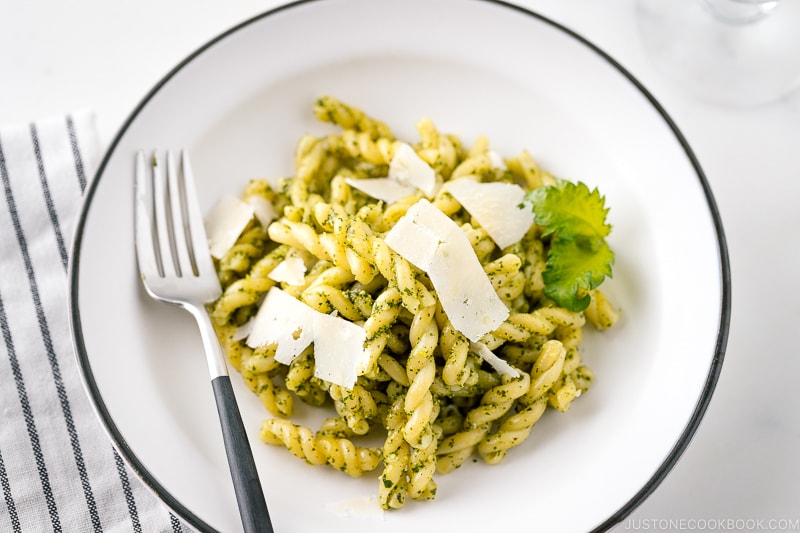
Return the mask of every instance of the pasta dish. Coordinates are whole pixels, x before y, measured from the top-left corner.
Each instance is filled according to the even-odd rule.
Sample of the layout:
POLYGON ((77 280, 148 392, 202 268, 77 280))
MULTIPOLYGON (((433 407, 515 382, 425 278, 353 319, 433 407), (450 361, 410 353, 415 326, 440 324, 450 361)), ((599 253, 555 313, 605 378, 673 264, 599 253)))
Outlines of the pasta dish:
POLYGON ((500 157, 482 135, 467 145, 460 137, 440 131, 428 117, 416 123, 419 139, 407 142, 396 138, 386 124, 337 99, 325 96, 314 102, 315 117, 336 127, 336 133, 303 136, 297 143, 293 175, 272 180, 254 179, 217 214, 225 231, 208 230, 224 294, 211 307, 212 318, 230 362, 269 413, 259 431, 263 442, 283 447, 311 465, 329 465, 351 476, 376 475, 378 500, 383 509, 400 509, 410 500, 431 500, 437 493, 436 479, 475 457, 494 465, 523 443, 547 409, 564 413, 592 385, 593 373, 582 361, 581 342, 585 325, 604 330, 617 322, 618 312, 598 286, 610 273, 613 257, 604 240, 609 228, 602 196, 584 185, 559 180, 542 168, 526 150, 513 157, 500 157), (292 420, 294 402, 329 410, 329 417, 317 428, 305 427, 292 420), (381 446, 364 445, 367 436, 381 435, 381 446), (577 217, 584 205, 592 214, 577 217), (599 223, 586 222, 600 212, 599 223))

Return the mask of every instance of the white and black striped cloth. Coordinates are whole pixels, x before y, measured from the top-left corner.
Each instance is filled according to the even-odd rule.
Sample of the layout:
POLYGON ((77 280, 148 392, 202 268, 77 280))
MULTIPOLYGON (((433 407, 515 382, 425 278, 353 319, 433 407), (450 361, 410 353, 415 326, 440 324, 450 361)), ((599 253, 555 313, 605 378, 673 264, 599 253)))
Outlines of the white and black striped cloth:
POLYGON ((0 127, 0 336, 0 532, 179 532, 188 530, 128 469, 110 443, 84 392, 71 345, 67 309, 67 275, 69 245, 74 221, 78 213, 83 192, 99 161, 100 145, 92 113, 82 112, 27 124, 0 127))

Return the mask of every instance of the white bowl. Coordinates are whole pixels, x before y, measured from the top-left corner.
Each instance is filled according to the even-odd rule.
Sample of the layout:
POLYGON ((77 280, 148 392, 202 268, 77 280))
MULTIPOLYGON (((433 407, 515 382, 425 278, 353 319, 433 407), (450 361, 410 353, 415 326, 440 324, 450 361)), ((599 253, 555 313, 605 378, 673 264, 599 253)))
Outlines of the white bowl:
POLYGON ((578 35, 534 13, 493 0, 311 0, 270 11, 224 33, 191 55, 155 86, 130 117, 110 147, 89 189, 76 233, 71 274, 71 307, 75 343, 87 390, 115 446, 141 479, 188 524, 202 531, 237 531, 240 525, 199 340, 190 316, 144 297, 136 272, 132 235, 132 158, 136 148, 187 147, 192 155, 204 210, 224 193, 237 194, 249 178, 291 175, 294 144, 303 133, 324 130, 311 113, 314 98, 329 93, 387 122, 399 137, 416 140, 415 121, 427 115, 443 130, 470 140, 486 134, 497 152, 511 156, 526 148, 553 174, 597 186, 605 196, 614 228, 610 240, 617 257, 614 278, 604 287, 623 311, 619 325, 608 333, 587 335, 582 355, 597 377, 594 386, 567 414, 548 413, 525 444, 512 450, 501 465, 469 464, 439 479, 438 498, 390 513, 368 512, 345 518, 330 505, 376 493, 376 478, 351 479, 329 468, 311 468, 279 448, 263 445, 256 434, 266 411, 233 373, 232 377, 277 531, 397 531, 446 529, 472 531, 513 527, 547 532, 603 530, 620 521, 658 485, 687 446, 711 397, 722 363, 730 314, 730 274, 722 227, 708 183, 683 136, 651 95, 619 64, 578 35))

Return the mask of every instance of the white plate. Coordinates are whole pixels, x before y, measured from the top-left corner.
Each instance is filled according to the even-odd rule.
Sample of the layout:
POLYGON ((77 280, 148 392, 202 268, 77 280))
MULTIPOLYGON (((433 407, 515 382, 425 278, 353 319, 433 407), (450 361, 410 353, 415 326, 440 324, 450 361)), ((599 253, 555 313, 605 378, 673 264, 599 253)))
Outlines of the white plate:
POLYGON ((554 174, 598 186, 608 199, 617 263, 608 291, 623 311, 616 330, 586 338, 583 356, 596 373, 596 385, 565 414, 548 413, 528 440, 497 467, 471 463, 439 479, 439 492, 435 502, 411 502, 401 511, 342 517, 330 505, 377 493, 375 476, 354 480, 328 468, 307 466, 282 449, 261 444, 256 435, 266 412, 234 372, 232 377, 277 531, 392 531, 431 530, 476 531, 523 525, 526 530, 575 532, 606 528, 622 519, 656 487, 686 446, 708 403, 722 363, 730 310, 728 261, 720 222, 708 184, 684 139, 652 97, 614 61, 582 38, 535 14, 494 1, 442 0, 340 0, 302 2, 262 15, 222 35, 193 54, 153 89, 119 132, 87 194, 73 250, 71 309, 78 357, 90 395, 116 447, 144 481, 181 517, 200 530, 236 531, 240 526, 199 339, 189 314, 151 301, 142 292, 135 268, 132 235, 132 153, 139 147, 188 147, 192 153, 204 210, 224 193, 238 193, 249 178, 291 174, 294 143, 306 131, 327 131, 312 118, 313 99, 330 93, 386 121, 401 138, 416 139, 415 121, 427 114, 441 129, 470 139, 485 133, 499 153, 513 156, 526 147, 554 174))

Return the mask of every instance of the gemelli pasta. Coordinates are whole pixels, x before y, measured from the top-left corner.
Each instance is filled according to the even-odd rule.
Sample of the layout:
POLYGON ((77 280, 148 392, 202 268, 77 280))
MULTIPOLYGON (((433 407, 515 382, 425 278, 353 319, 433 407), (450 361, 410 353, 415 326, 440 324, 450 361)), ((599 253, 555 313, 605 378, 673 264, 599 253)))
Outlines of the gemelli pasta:
MULTIPOLYGON (((255 205, 269 205, 278 218, 253 217, 229 251, 215 263, 224 293, 210 308, 220 341, 234 367, 271 416, 264 420, 259 433, 264 443, 285 447, 290 453, 312 465, 329 465, 353 477, 375 472, 379 504, 385 509, 402 508, 408 500, 433 500, 437 491, 436 476, 452 472, 473 456, 497 464, 525 440, 547 409, 563 412, 591 386, 593 373, 581 360, 580 345, 586 323, 601 330, 615 325, 618 313, 598 287, 587 291, 592 301, 584 311, 572 311, 558 305, 545 294, 544 275, 551 238, 534 222, 515 243, 500 249, 486 228, 452 194, 446 184, 463 178, 480 183, 517 184, 526 192, 557 182, 526 152, 504 160, 491 150, 487 139, 479 136, 469 147, 457 136, 440 132, 429 118, 417 122, 419 137, 412 145, 395 138, 388 126, 354 107, 328 96, 316 100, 313 113, 322 121, 338 126, 337 134, 303 136, 297 143, 293 175, 272 181, 255 179, 242 190, 241 201, 255 205), (507 310, 498 326, 472 340, 460 330, 428 273, 387 243, 387 234, 424 199, 450 219, 464 235, 490 289, 507 310), (309 311, 337 317, 363 328, 363 354, 354 385, 344 386, 317 376, 318 340, 295 353, 288 364, 276 360, 279 343, 248 345, 247 332, 267 295, 277 288, 308 306, 309 311), (435 180, 431 195, 401 179, 388 185, 408 192, 391 201, 379 200, 361 190, 368 180, 376 184, 391 174, 401 147, 410 145, 435 180), (328 411, 329 417, 317 428, 305 427, 291 420, 296 400, 328 411), (275 274, 289 259, 303 268, 293 281, 275 274), (382 435, 382 446, 367 446, 365 436, 382 435)), ((459 269, 450 273, 458 290, 459 269)))

